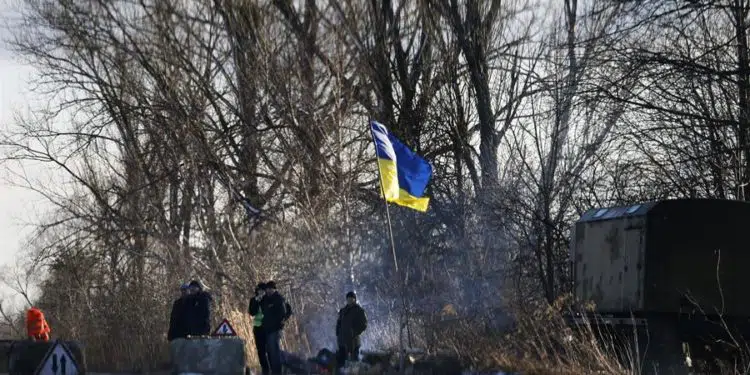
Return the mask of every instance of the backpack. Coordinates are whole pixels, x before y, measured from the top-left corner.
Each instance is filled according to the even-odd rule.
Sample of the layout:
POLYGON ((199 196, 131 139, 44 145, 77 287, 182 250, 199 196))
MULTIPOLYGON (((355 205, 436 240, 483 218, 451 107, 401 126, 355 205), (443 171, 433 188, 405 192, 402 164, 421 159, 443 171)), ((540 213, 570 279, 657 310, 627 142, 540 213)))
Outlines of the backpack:
POLYGON ((291 305, 287 302, 285 302, 285 313, 283 319, 283 321, 287 321, 293 314, 291 305))
POLYGON ((281 320, 281 327, 284 328, 288 320, 292 315, 292 311, 291 306, 288 302, 284 302, 284 310, 285 310, 281 320))

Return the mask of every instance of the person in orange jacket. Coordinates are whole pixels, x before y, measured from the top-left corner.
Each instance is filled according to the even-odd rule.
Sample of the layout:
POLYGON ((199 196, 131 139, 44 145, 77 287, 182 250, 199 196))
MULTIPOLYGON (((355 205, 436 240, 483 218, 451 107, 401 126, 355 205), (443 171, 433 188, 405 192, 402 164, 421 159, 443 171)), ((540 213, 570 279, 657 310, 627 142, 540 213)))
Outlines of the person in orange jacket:
POLYGON ((31 307, 27 312, 26 319, 27 334, 31 340, 38 341, 49 341, 51 330, 41 310, 35 307, 31 307))

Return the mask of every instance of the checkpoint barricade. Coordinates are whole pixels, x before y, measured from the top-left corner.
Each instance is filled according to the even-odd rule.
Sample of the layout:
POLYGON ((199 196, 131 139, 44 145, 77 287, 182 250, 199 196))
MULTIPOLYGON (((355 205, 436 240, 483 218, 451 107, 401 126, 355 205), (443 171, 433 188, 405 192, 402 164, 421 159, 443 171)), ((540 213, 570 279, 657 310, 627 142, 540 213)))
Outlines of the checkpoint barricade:
POLYGON ((180 338, 170 341, 170 354, 172 365, 172 374, 195 373, 210 375, 244 375, 246 369, 245 346, 244 340, 238 337, 228 321, 224 319, 211 336, 180 338))
POLYGON ((20 340, 5 340, 0 342, 0 352, 2 356, 0 360, 0 373, 7 373, 11 375, 84 375, 86 371, 85 354, 83 347, 78 342, 57 340, 44 342, 40 341, 20 340))
POLYGON ((14 344, 15 340, 0 340, 0 373, 8 373, 8 367, 9 361, 10 351, 14 344))
POLYGON ((237 337, 201 337, 199 338, 180 338, 173 340, 170 344, 170 353, 172 365, 172 374, 193 373, 216 375, 243 375, 246 367, 244 341, 237 337))

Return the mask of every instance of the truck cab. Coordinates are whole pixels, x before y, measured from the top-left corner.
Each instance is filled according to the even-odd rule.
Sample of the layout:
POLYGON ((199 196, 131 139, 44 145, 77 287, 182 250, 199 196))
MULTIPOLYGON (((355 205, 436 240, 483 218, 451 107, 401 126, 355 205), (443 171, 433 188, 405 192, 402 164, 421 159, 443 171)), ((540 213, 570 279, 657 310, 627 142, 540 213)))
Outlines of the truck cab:
POLYGON ((577 300, 594 303, 594 313, 574 315, 571 324, 580 324, 585 320, 643 336, 636 342, 649 341, 649 346, 638 351, 665 368, 674 368, 675 373, 687 373, 686 364, 710 352, 711 360, 717 353, 732 352, 718 347, 742 337, 750 339, 750 301, 744 289, 750 282, 750 202, 710 199, 676 199, 590 209, 582 214, 571 230, 570 254, 573 277, 573 293, 577 300))

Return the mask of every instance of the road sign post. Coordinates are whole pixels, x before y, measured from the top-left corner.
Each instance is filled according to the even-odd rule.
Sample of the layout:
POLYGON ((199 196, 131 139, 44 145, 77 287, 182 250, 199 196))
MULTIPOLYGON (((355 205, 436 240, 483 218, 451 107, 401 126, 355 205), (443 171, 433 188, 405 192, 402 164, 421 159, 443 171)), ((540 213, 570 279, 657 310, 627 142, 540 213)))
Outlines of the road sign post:
POLYGON ((236 332, 227 319, 225 318, 222 322, 216 329, 212 335, 213 336, 219 336, 228 337, 237 336, 236 332))
POLYGON ((78 364, 68 348, 61 340, 57 340, 50 348, 34 374, 35 375, 78 375, 79 371, 78 364))

